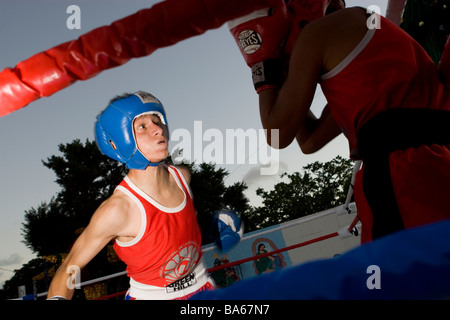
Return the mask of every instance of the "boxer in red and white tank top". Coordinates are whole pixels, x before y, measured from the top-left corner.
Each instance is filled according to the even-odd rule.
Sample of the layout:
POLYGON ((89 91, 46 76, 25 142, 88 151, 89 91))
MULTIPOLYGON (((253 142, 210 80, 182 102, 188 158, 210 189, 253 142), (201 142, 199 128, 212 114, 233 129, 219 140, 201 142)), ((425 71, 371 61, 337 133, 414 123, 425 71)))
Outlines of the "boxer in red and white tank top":
POLYGON ((129 170, 126 177, 111 196, 104 200, 94 213, 87 227, 74 243, 67 257, 56 272, 48 292, 48 299, 72 299, 75 289, 67 285, 73 276, 68 270, 82 270, 110 241, 115 241, 114 247, 118 255, 127 265, 127 272, 130 277, 130 289, 125 299, 187 299, 196 292, 213 288, 214 282, 209 277, 202 259, 201 244, 201 234, 188 184, 191 175, 186 168, 177 168, 167 165, 164 160, 169 156, 168 146, 169 138, 168 123, 163 104, 149 92, 139 91, 135 93, 126 93, 112 99, 107 107, 98 117, 95 125, 96 143, 103 154, 126 165, 129 170))
MULTIPOLYGON (((344 9, 309 23, 298 37, 290 57, 288 75, 282 85, 273 84, 259 91, 259 104, 262 123, 267 132, 278 129, 277 147, 284 148, 296 139, 305 154, 315 153, 343 131, 348 140, 351 158, 364 160, 363 168, 357 175, 355 185, 355 199, 362 225, 362 241, 366 242, 406 228, 411 228, 450 218, 447 197, 450 191, 450 104, 450 88, 444 80, 448 70, 445 66, 437 68, 424 49, 410 36, 396 25, 381 16, 361 8, 344 9), (318 118, 310 109, 318 83, 328 103, 318 118), (379 20, 377 26, 369 23, 374 19, 379 20)), ((267 141, 272 144, 270 135, 267 141)))
POLYGON ((115 192, 124 192, 138 205, 142 218, 141 230, 136 238, 128 242, 115 241, 114 248, 118 256, 127 266, 127 274, 130 278, 130 288, 127 294, 127 299, 178 299, 194 293, 199 290, 212 287, 213 282, 209 277, 202 259, 201 242, 201 232, 196 221, 196 213, 193 205, 192 196, 182 175, 175 167, 169 165, 168 169, 184 194, 184 201, 178 206, 174 208, 168 208, 161 205, 142 191, 126 176, 115 192))

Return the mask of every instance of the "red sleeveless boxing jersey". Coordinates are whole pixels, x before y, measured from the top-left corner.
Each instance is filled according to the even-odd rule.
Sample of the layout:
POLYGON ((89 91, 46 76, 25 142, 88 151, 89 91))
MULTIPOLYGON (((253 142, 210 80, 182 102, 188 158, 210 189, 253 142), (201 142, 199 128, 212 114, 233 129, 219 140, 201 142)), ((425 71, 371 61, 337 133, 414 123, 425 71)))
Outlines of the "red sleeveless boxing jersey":
POLYGON ((190 274, 202 258, 201 245, 201 232, 198 224, 190 190, 181 173, 174 166, 169 166, 168 169, 185 195, 182 203, 174 208, 164 207, 142 191, 126 176, 116 189, 131 197, 137 204, 141 212, 143 222, 139 233, 136 238, 129 242, 115 241, 114 248, 118 256, 127 266, 127 273, 129 277, 140 283, 153 286, 164 287, 190 274))
POLYGON ((357 140, 358 130, 373 116, 383 111, 394 108, 416 108, 443 109, 450 110, 450 89, 446 89, 439 76, 436 66, 423 48, 403 30, 380 15, 380 29, 368 29, 366 34, 362 40, 346 58, 332 70, 322 76, 320 84, 333 116, 343 131, 349 141, 350 153, 351 158, 358 159, 357 140))
MULTIPOLYGON (((350 156, 355 159, 360 159, 361 155, 358 150, 358 135, 361 128, 376 115, 390 109, 399 108, 450 110, 450 88, 445 86, 434 63, 423 48, 403 30, 380 15, 380 29, 368 29, 362 40, 346 58, 332 70, 322 76, 320 84, 334 118, 343 131, 349 141, 350 156)), ((389 165, 392 188, 404 227, 410 228, 450 218, 447 197, 450 191, 450 151, 448 146, 433 144, 391 152, 389 159, 389 165)), ((360 219, 362 223, 362 243, 372 240, 373 214, 363 190, 363 167, 356 176, 354 191, 360 219)), ((380 132, 390 129, 379 127, 380 132)), ((400 121, 408 121, 407 117, 400 121)))

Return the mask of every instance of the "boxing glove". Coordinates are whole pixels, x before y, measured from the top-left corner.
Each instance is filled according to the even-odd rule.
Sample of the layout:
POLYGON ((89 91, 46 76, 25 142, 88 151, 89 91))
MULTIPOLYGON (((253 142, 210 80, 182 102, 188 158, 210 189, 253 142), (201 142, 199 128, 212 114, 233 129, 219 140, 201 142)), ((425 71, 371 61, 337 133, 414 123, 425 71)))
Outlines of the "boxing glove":
POLYGON ((218 235, 216 239, 216 243, 219 248, 222 252, 227 252, 237 244, 240 240, 243 234, 244 230, 243 222, 237 213, 233 211, 229 210, 222 210, 215 213, 213 225, 214 223, 218 235))
POLYGON ((252 77, 255 88, 257 92, 268 87, 279 87, 284 82, 283 67, 283 48, 291 27, 291 23, 286 4, 284 0, 280 0, 276 6, 257 10, 247 15, 229 22, 228 26, 232 35, 235 40, 246 63, 252 70, 252 77))
POLYGON ((166 0, 113 22, 109 25, 96 28, 82 35, 77 39, 66 42, 39 53, 23 61, 13 68, 6 68, 0 71, 0 117, 21 108, 42 97, 47 97, 69 86, 79 80, 88 80, 103 71, 126 63, 131 59, 150 55, 157 49, 173 45, 185 39, 202 34, 208 30, 218 28, 228 21, 258 9, 276 4, 279 0, 182 0, 166 0))

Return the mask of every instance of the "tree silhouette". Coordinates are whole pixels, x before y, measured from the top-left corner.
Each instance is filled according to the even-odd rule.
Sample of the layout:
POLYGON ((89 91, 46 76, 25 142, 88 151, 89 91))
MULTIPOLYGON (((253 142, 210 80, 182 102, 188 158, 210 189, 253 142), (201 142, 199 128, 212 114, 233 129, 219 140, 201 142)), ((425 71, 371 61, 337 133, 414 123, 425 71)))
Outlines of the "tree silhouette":
POLYGON ((103 155, 99 152, 95 142, 86 141, 84 145, 79 140, 75 140, 71 143, 58 145, 62 156, 53 155, 42 164, 55 172, 57 178, 55 182, 60 186, 61 190, 51 199, 50 203, 42 203, 36 208, 25 211, 25 221, 22 228, 25 245, 39 256, 66 252, 76 238, 75 231, 86 226, 90 218, 101 202, 111 195, 115 187, 121 180, 125 172, 125 166, 103 155))
POLYGON ((197 218, 202 232, 203 244, 212 243, 215 239, 211 224, 213 216, 218 210, 229 209, 237 211, 240 215, 244 217, 250 208, 248 198, 244 195, 244 191, 248 188, 244 182, 239 182, 227 187, 224 182, 229 172, 222 168, 217 168, 215 164, 209 163, 202 163, 198 165, 189 164, 188 166, 191 172, 191 187, 194 197, 194 203, 197 213, 197 218))
POLYGON ((248 217, 249 222, 246 231, 262 228, 281 223, 290 220, 298 218, 337 206, 344 203, 351 180, 353 166, 350 160, 338 156, 327 163, 316 162, 309 164, 303 167, 303 173, 297 172, 290 174, 285 173, 280 176, 288 180, 277 183, 272 190, 268 191, 258 188, 256 194, 263 198, 263 205, 259 207, 254 207, 248 217))

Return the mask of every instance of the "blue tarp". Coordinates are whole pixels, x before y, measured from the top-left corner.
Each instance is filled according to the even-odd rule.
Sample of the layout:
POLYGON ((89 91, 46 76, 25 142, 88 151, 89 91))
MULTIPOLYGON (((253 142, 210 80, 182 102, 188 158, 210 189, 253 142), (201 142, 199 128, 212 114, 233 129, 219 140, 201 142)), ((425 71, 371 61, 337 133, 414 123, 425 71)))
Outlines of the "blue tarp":
POLYGON ((450 220, 441 222, 392 234, 358 247, 336 258, 314 261, 241 281, 231 287, 197 294, 191 299, 198 300, 254 300, 341 299, 450 299, 450 220))

